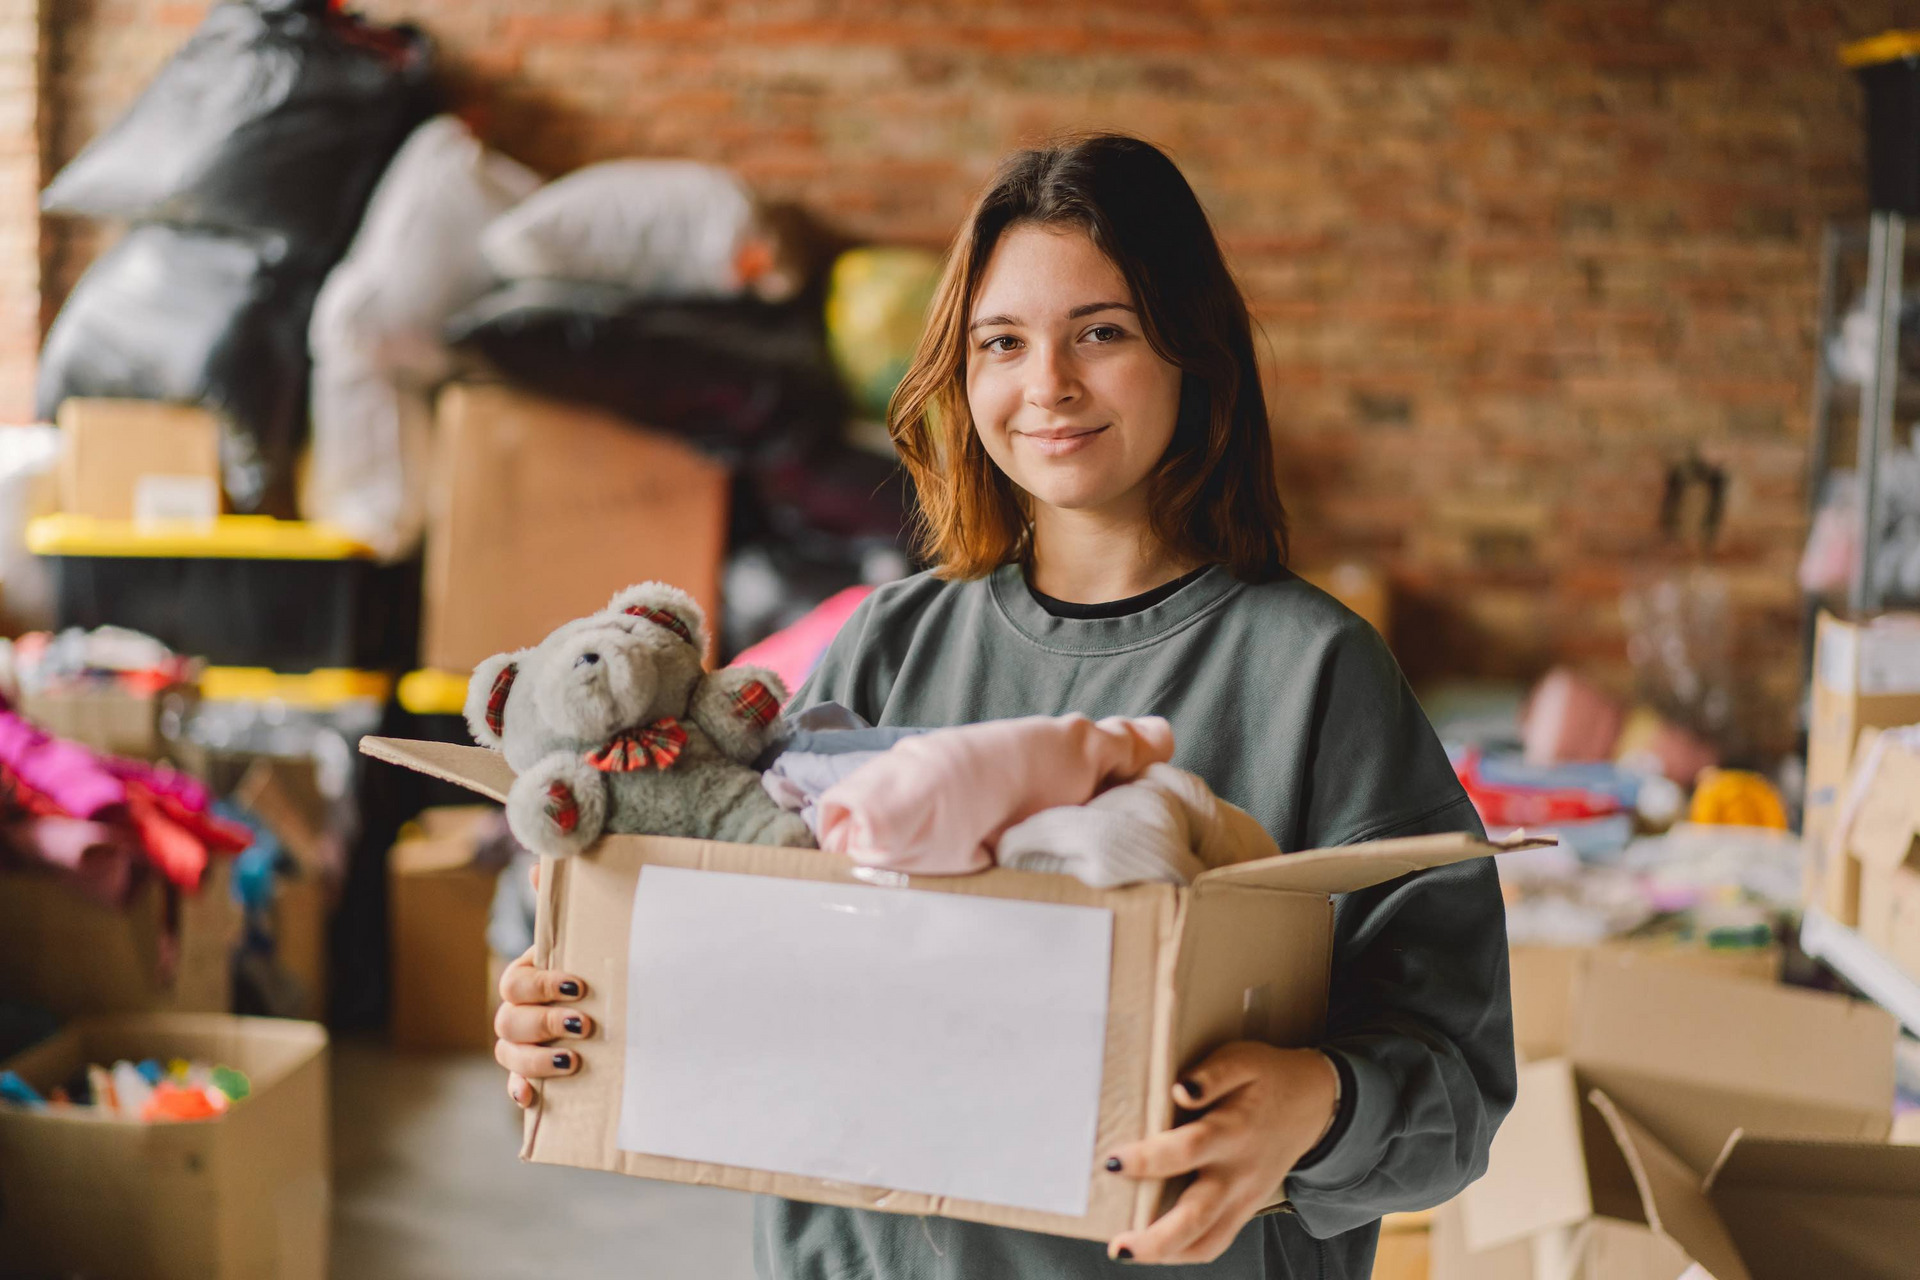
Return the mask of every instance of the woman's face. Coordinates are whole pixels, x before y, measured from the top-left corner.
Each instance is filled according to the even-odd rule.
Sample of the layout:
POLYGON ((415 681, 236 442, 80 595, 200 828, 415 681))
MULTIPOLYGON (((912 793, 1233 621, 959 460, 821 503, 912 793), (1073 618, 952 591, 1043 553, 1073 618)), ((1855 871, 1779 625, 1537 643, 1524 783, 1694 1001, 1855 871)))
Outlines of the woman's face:
POLYGON ((968 400, 976 430, 991 460, 1035 501, 1061 509, 1099 512, 1139 499, 1147 477, 1168 448, 1178 413, 1181 372, 1154 352, 1143 335, 1131 292, 1118 268, 1081 231, 1024 224, 1004 231, 991 255, 972 308, 966 371, 968 400))

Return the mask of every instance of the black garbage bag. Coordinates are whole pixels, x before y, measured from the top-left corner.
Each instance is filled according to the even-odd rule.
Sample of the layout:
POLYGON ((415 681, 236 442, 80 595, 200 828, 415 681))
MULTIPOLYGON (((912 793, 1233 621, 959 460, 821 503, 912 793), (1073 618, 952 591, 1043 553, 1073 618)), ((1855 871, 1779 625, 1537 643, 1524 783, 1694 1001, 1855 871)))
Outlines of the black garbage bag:
POLYGON ((48 420, 67 397, 112 397, 198 404, 221 418, 223 479, 229 500, 240 511, 291 515, 292 466, 304 431, 307 372, 306 331, 319 280, 317 275, 270 263, 270 252, 251 238, 151 224, 136 225, 84 273, 50 328, 37 370, 37 413, 48 420))
POLYGON ((329 264, 345 249, 377 178, 403 138, 430 109, 431 44, 413 27, 382 28, 331 10, 326 0, 237 0, 216 6, 123 116, 60 171, 41 198, 46 212, 154 221, 256 234, 271 239, 285 256, 329 264))
POLYGON ((769 450, 745 463, 742 489, 735 502, 758 527, 752 530, 736 527, 736 535, 757 536, 762 532, 787 539, 814 533, 836 538, 880 541, 905 549, 912 498, 906 475, 899 463, 836 441, 809 449, 781 448, 769 450))
POLYGON ((505 285, 452 319, 447 338, 458 349, 484 357, 504 378, 539 393, 603 406, 641 425, 677 434, 717 457, 733 462, 775 446, 803 449, 837 436, 845 420, 846 400, 826 351, 819 309, 803 304, 771 305, 754 301, 646 301, 617 286, 554 280, 527 280, 505 285))

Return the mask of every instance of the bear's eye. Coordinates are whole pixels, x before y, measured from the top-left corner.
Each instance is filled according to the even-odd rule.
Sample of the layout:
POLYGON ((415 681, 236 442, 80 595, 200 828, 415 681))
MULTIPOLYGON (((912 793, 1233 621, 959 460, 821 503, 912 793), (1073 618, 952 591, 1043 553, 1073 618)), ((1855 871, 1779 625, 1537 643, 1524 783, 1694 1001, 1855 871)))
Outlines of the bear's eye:
POLYGON ((593 652, 586 652, 579 655, 576 659, 575 666, 591 666, 599 663, 600 659, 600 654, 593 652))

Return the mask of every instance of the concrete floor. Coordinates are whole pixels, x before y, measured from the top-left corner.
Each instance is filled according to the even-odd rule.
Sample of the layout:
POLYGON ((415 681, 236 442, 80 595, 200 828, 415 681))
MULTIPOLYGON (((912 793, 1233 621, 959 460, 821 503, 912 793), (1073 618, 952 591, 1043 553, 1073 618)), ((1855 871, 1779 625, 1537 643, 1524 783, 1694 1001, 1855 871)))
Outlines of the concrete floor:
POLYGON ((745 1195, 519 1162, 519 1115, 505 1094, 505 1074, 486 1056, 398 1054, 374 1042, 336 1041, 333 1050, 334 1217, 332 1274, 344 1280, 522 1280, 536 1275, 580 1280, 748 1280, 751 1276, 751 1199, 745 1195))

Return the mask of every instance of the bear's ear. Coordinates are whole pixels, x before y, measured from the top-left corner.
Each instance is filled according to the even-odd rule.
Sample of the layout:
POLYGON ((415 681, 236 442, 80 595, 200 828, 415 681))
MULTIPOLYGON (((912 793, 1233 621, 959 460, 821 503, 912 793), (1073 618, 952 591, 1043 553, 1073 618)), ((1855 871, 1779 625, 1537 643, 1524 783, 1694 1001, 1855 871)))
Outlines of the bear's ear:
POLYGON ((478 744, 497 750, 503 747, 506 705, 514 682, 518 675, 524 651, 493 655, 476 667, 469 681, 464 712, 469 731, 478 744))
POLYGON ((685 591, 662 582, 647 582, 628 587, 615 594, 608 606, 608 612, 641 619, 662 627, 691 645, 704 658, 708 645, 705 614, 699 604, 685 591))

